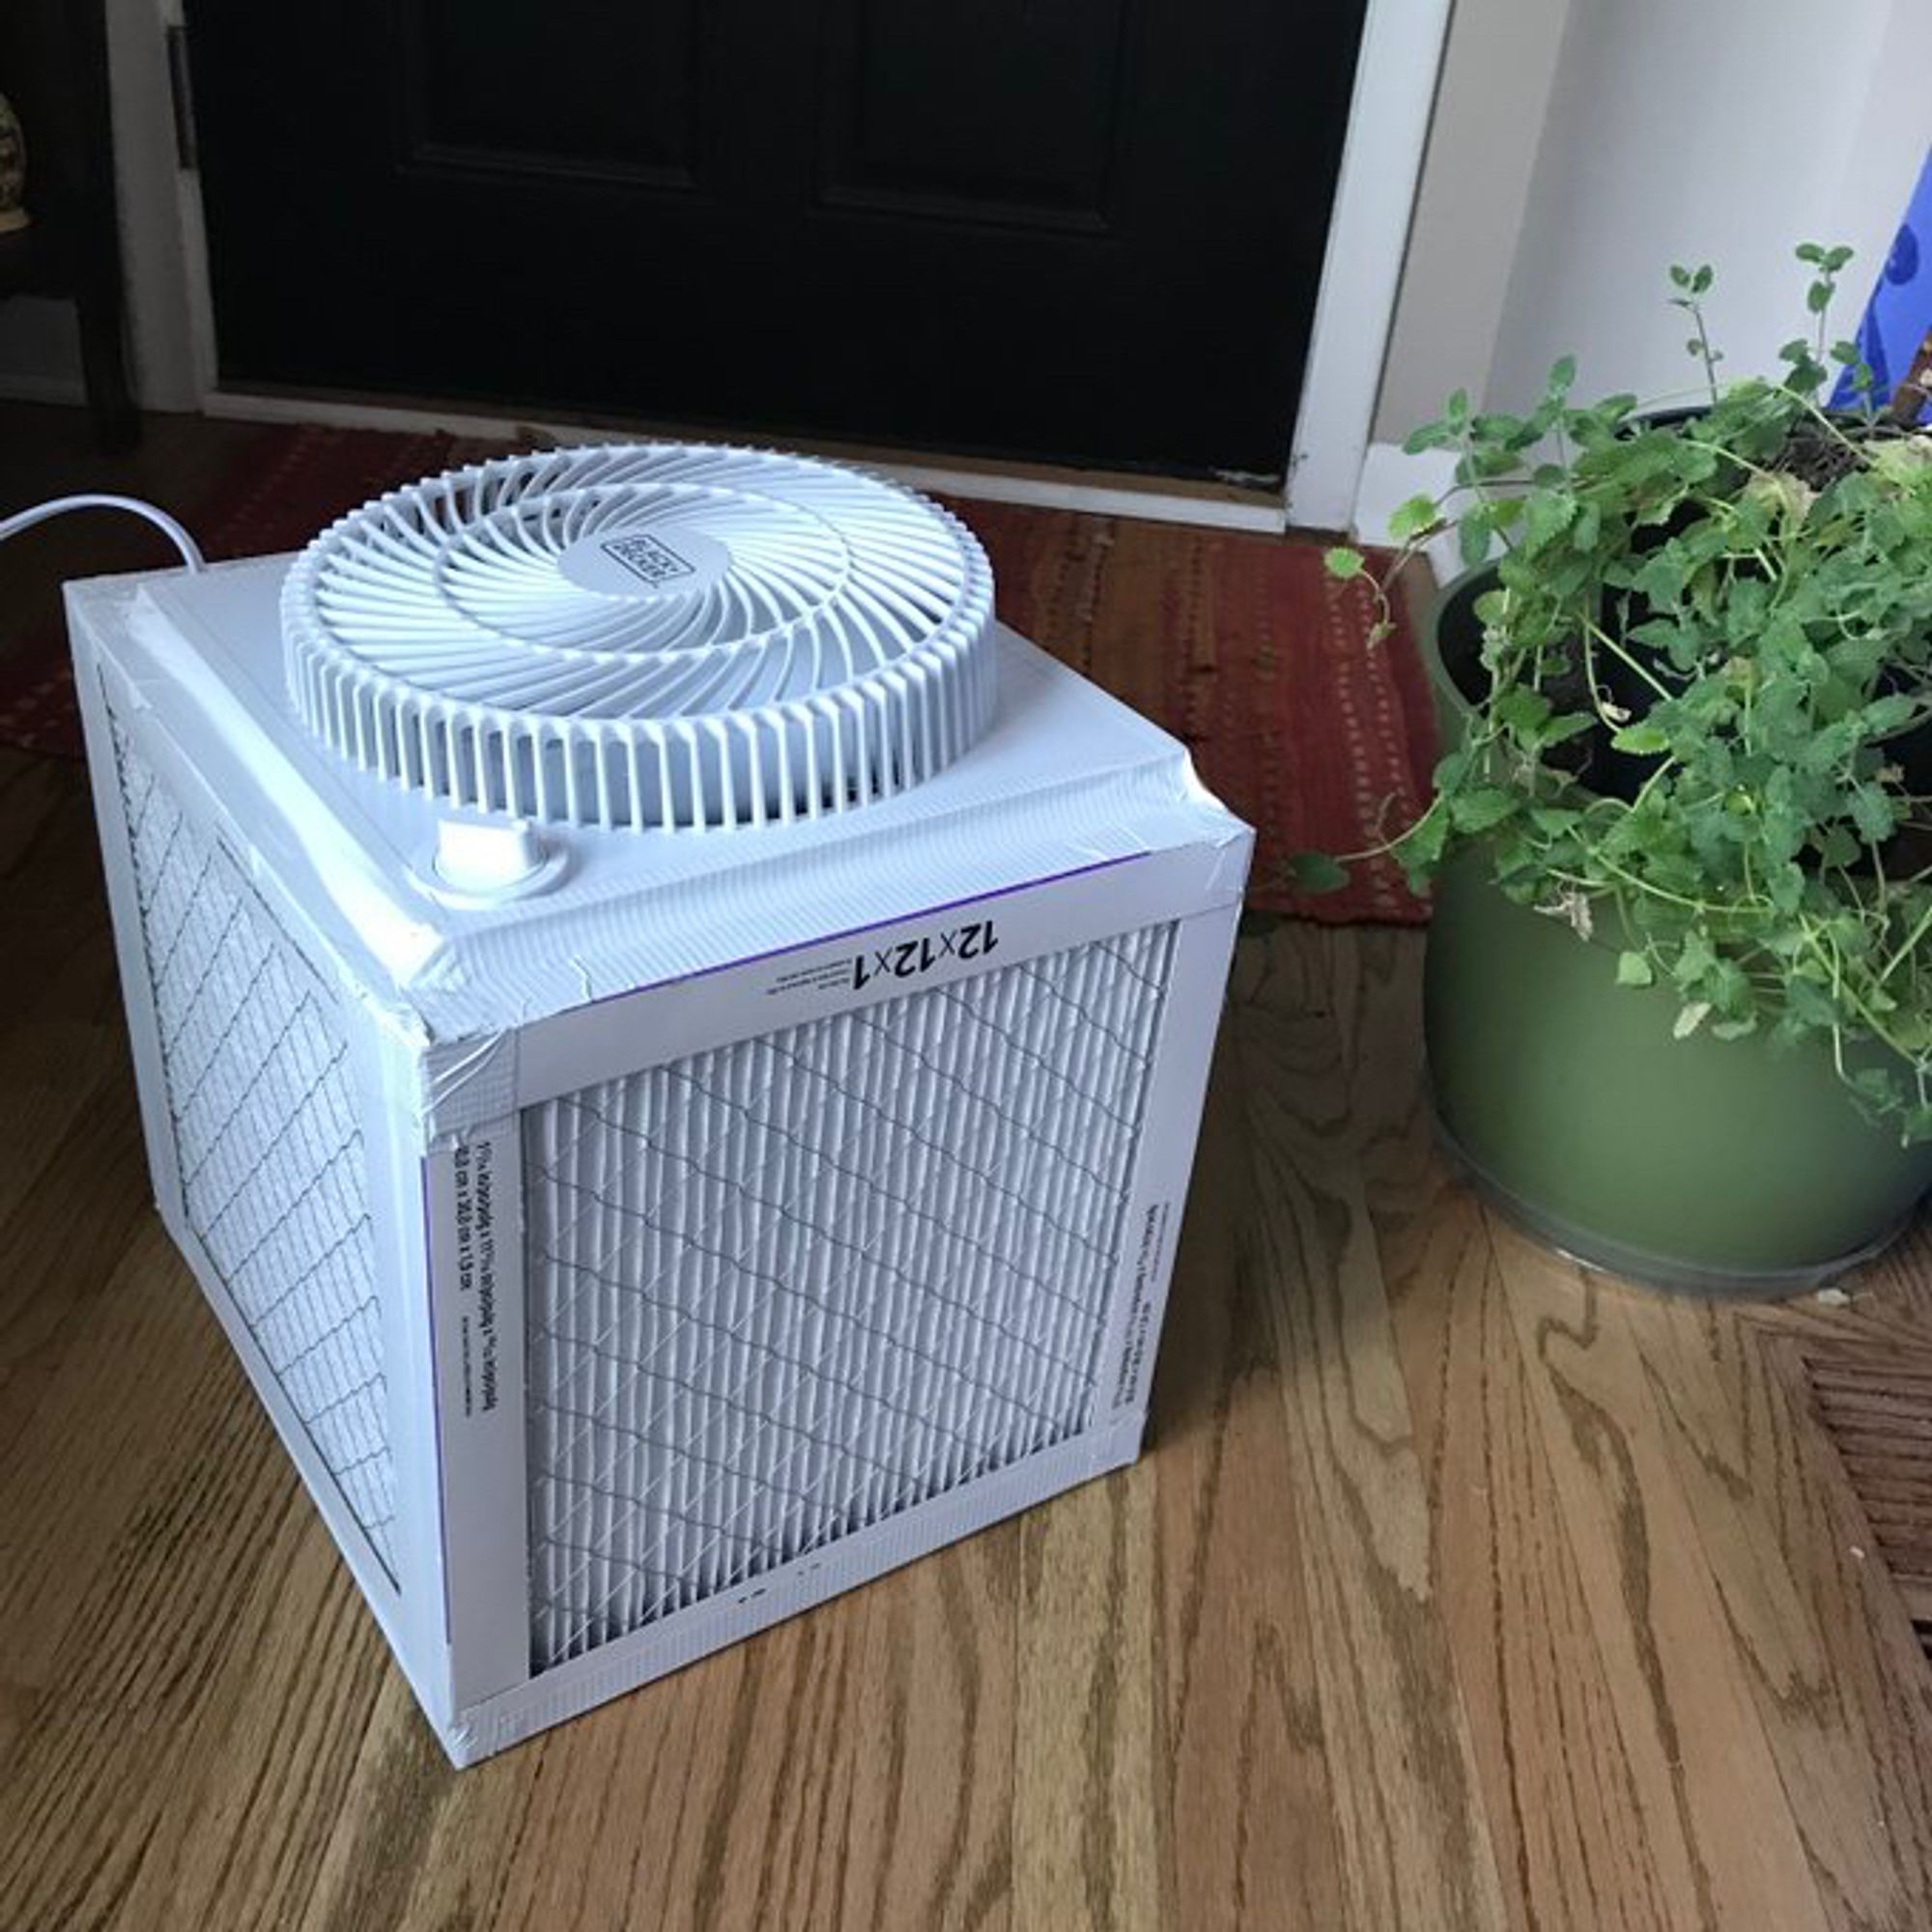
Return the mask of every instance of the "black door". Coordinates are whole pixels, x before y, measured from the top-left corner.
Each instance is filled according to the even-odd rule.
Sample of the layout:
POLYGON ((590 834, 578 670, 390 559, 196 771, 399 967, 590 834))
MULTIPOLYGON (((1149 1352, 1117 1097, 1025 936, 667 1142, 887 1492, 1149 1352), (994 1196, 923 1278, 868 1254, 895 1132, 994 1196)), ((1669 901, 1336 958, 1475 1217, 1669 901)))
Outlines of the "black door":
POLYGON ((188 29, 223 380, 448 398, 1184 472, 1282 470, 1305 354, 1365 0, 190 0, 188 29))

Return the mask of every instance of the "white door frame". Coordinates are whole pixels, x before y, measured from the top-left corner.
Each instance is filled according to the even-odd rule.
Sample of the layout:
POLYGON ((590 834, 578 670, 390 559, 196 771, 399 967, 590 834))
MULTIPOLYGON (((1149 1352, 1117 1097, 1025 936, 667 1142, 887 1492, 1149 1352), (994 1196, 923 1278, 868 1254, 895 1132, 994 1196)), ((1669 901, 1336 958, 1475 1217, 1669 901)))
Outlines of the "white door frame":
POLYGON ((1288 521, 1302 528, 1350 528, 1395 311, 1445 43, 1452 0, 1369 0, 1345 143, 1288 471, 1286 506, 1288 521))
MULTIPOLYGON (((971 469, 916 460, 889 466, 918 486, 972 497, 1254 529, 1346 528, 1353 511, 1397 298, 1452 0, 1369 0, 1296 420, 1292 429, 1285 491, 1279 502, 1184 488, 1114 486, 1106 479, 971 469)), ((220 387, 198 175, 174 167, 171 108, 162 28, 180 21, 182 0, 125 0, 109 9, 124 221, 142 221, 144 232, 127 249, 136 366, 147 404, 231 417, 400 428, 445 427, 461 433, 506 438, 531 428, 570 441, 597 436, 594 424, 235 392, 220 387), (155 175, 163 169, 175 175, 174 221, 143 219, 156 205, 155 175)))

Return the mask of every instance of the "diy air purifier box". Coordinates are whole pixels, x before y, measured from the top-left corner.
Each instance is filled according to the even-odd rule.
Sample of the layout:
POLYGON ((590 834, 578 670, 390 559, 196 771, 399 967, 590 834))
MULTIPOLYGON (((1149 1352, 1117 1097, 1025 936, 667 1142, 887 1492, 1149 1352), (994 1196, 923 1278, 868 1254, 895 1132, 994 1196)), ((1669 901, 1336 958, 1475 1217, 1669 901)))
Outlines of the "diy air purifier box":
POLYGON ((783 459, 649 448, 485 467, 348 520, 303 555, 71 585, 68 607, 153 1179, 160 1209, 452 1759, 464 1764, 1136 1456, 1250 841, 1167 736, 994 622, 983 557, 951 518, 886 484, 783 459), (677 708, 691 644, 735 652, 750 635, 758 683, 726 706, 677 708), (917 591, 860 654, 836 600, 863 609, 867 558, 917 591), (867 666, 898 679, 871 723, 844 708, 867 666), (800 501, 830 530, 819 574, 786 519, 800 501), (867 551, 875 513, 945 554, 923 564, 898 533, 867 551), (375 559, 376 616, 358 626, 356 557, 375 559), (492 598, 492 571, 536 569, 548 575, 492 598))

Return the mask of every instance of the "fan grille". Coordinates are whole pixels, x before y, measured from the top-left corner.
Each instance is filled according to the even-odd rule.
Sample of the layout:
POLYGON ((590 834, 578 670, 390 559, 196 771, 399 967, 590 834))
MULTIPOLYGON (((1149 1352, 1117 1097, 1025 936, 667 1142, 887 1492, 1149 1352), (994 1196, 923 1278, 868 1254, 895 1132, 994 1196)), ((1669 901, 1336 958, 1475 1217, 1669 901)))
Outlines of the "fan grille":
POLYGON ((992 704, 992 574, 975 538, 939 506, 882 479, 834 465, 756 451, 677 444, 632 444, 559 451, 490 462, 395 491, 345 517, 315 540, 291 572, 283 597, 290 692, 310 729, 359 767, 464 809, 598 826, 737 826, 845 809, 918 782, 958 755, 983 728, 992 704))

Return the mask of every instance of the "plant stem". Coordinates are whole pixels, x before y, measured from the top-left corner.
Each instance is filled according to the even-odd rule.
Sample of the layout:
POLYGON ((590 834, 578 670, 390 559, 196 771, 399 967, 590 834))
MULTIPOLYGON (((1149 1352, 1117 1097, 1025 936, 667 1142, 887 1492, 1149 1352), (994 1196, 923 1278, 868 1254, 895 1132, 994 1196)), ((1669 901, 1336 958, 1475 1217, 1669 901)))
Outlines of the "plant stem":
POLYGON ((1907 937, 1894 952, 1876 982, 1882 989, 1897 969, 1912 953, 1928 931, 1932 931, 1932 901, 1928 903, 1907 937))
POLYGON ((1635 674, 1645 682, 1660 698, 1668 700, 1676 696, 1616 639, 1592 618, 1583 619, 1587 639, 1592 634, 1635 674))
POLYGON ((1699 356, 1705 370, 1711 400, 1714 405, 1720 399, 1716 370, 1716 358, 1711 346, 1701 304, 1693 299, 1687 304, 1692 316, 1699 346, 1699 356))

